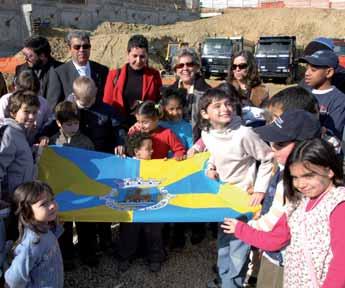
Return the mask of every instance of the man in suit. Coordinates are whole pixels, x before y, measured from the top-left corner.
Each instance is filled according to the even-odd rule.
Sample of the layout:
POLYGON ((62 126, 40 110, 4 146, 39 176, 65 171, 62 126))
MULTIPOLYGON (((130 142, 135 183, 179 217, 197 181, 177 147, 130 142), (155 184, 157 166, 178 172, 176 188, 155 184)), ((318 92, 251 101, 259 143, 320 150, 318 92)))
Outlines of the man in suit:
POLYGON ((48 95, 47 99, 49 104, 53 110, 56 104, 66 99, 72 92, 73 81, 80 76, 86 76, 93 79, 98 89, 97 97, 96 101, 102 101, 104 87, 108 72, 108 68, 105 66, 93 61, 89 61, 91 47, 89 35, 85 32, 81 31, 71 31, 67 36, 67 41, 72 59, 66 63, 58 67, 51 75, 48 88, 48 95))
POLYGON ((43 37, 39 36, 32 36, 25 40, 24 44, 24 48, 22 50, 26 62, 16 67, 15 75, 16 79, 22 71, 30 69, 34 71, 40 82, 40 90, 38 94, 39 95, 47 99, 47 87, 48 85, 50 72, 63 63, 54 59, 51 55, 51 47, 47 39, 43 37))

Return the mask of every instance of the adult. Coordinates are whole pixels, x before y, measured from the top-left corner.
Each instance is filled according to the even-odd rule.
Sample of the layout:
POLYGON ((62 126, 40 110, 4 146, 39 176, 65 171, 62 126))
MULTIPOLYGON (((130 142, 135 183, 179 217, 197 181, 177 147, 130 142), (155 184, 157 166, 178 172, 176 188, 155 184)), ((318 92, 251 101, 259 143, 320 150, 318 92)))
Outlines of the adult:
POLYGON ((43 37, 39 36, 33 36, 25 40, 24 44, 24 48, 22 50, 26 62, 16 67, 15 78, 17 78, 22 71, 30 69, 34 71, 40 82, 40 90, 38 94, 39 95, 47 99, 47 89, 50 75, 51 71, 63 63, 54 59, 51 55, 51 47, 47 39, 43 37))
POLYGON ((260 79, 255 59, 252 53, 248 51, 239 51, 232 56, 228 70, 228 76, 226 82, 227 84, 231 84, 239 93, 240 99, 242 106, 249 106, 260 107, 264 100, 269 96, 267 87, 263 85, 260 79))
POLYGON ((104 91, 103 101, 108 104, 116 108, 122 115, 127 125, 130 126, 136 121, 132 113, 137 100, 145 101, 146 100, 151 100, 157 102, 160 98, 160 90, 162 83, 159 72, 156 70, 148 66, 148 55, 149 51, 148 44, 148 40, 142 35, 133 35, 129 40, 127 46, 127 58, 128 62, 118 69, 111 70, 108 75, 104 91))
POLYGON ((173 60, 173 69, 176 75, 176 81, 168 88, 183 88, 187 90, 187 96, 186 102, 187 104, 184 111, 184 119, 191 122, 193 131, 193 140, 195 141, 200 138, 200 129, 196 126, 198 114, 198 104, 199 100, 206 90, 210 88, 210 87, 202 76, 200 72, 200 59, 194 49, 190 48, 181 48, 177 53, 173 60))
MULTIPOLYGON (((322 50, 327 50, 334 51, 334 45, 332 39, 324 37, 318 37, 311 41, 306 47, 303 53, 304 58, 305 57, 314 54, 314 52, 322 50)), ((345 94, 345 70, 342 66, 338 65, 332 78, 332 85, 333 85, 337 88, 343 93, 345 94)), ((311 88, 305 83, 304 79, 298 84, 307 90, 311 91, 311 88)))
POLYGON ((8 92, 6 83, 2 73, 0 71, 0 97, 8 92))
POLYGON ((105 66, 93 61, 89 60, 90 56, 91 47, 89 35, 88 33, 81 31, 71 31, 67 36, 67 42, 72 59, 55 69, 55 70, 51 75, 48 88, 48 95, 47 99, 49 104, 52 109, 56 106, 56 104, 66 99, 72 93, 73 81, 80 76, 86 76, 93 79, 98 89, 96 100, 97 101, 101 102, 105 83, 108 72, 108 68, 105 66))

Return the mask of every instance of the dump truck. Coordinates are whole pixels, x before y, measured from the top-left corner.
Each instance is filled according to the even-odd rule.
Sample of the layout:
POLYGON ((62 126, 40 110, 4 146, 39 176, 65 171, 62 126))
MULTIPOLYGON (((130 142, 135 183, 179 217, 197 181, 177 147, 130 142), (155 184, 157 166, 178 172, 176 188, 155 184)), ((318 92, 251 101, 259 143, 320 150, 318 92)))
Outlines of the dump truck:
POLYGON ((296 45, 296 36, 261 36, 256 45, 255 52, 255 56, 260 76, 263 80, 276 79, 282 79, 288 84, 293 83, 296 79, 298 72, 298 61, 296 45))
POLYGON ((210 37, 205 39, 202 45, 201 50, 201 57, 202 71, 205 78, 209 78, 211 75, 218 76, 223 78, 227 75, 229 66, 233 53, 244 50, 248 51, 253 52, 255 46, 254 42, 248 40, 241 36, 234 37, 210 37))
POLYGON ((339 65, 340 65, 345 68, 345 39, 332 39, 333 41, 334 47, 334 51, 337 55, 339 60, 339 65))

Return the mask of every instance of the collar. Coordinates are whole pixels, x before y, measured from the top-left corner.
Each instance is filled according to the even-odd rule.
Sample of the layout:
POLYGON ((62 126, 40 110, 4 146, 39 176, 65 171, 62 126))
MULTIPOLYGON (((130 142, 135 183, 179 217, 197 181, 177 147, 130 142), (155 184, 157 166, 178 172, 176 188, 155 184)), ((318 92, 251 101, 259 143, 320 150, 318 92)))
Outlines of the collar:
MULTIPOLYGON (((192 85, 187 89, 187 94, 194 94, 194 92, 195 80, 192 85)), ((183 84, 182 80, 179 80, 178 84, 178 88, 184 88, 183 85, 183 84)))
POLYGON ((314 94, 321 95, 326 94, 332 91, 332 89, 333 91, 335 87, 333 86, 331 86, 331 88, 324 90, 322 90, 312 89, 312 94, 314 94))
POLYGON ((72 62, 78 72, 80 76, 86 76, 91 77, 91 70, 90 63, 89 60, 85 66, 81 66, 75 62, 73 60, 72 62), (84 73, 85 75, 82 74, 84 73))

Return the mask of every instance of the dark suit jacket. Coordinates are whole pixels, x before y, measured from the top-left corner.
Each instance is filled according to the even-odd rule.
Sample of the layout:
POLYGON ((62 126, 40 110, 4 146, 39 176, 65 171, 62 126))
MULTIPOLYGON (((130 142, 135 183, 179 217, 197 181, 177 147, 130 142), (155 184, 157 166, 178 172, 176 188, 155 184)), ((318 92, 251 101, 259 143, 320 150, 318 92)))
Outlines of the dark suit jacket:
MULTIPOLYGON (((47 64, 45 65, 40 69, 32 69, 36 72, 34 73, 38 76, 40 83, 40 91, 39 95, 45 98, 47 98, 47 91, 49 80, 49 78, 50 72, 59 66, 63 63, 54 59, 55 58, 50 58, 47 64)), ((32 68, 27 65, 29 64, 25 63, 20 65, 16 66, 15 77, 19 77, 18 76, 22 71, 27 70, 31 70, 32 68)))
MULTIPOLYGON (((56 105, 60 102, 65 100, 72 93, 73 83, 74 80, 80 76, 72 61, 70 61, 55 69, 51 74, 49 78, 49 82, 48 89, 47 98, 50 108, 54 109, 56 105)), ((90 61, 91 77, 95 82, 98 89, 97 97, 97 101, 102 102, 103 93, 106 80, 107 79, 108 69, 107 67, 96 62, 90 61)))
POLYGON ((8 94, 6 83, 3 76, 1 72, 0 73, 0 98, 3 94, 4 96, 7 92, 8 94))

